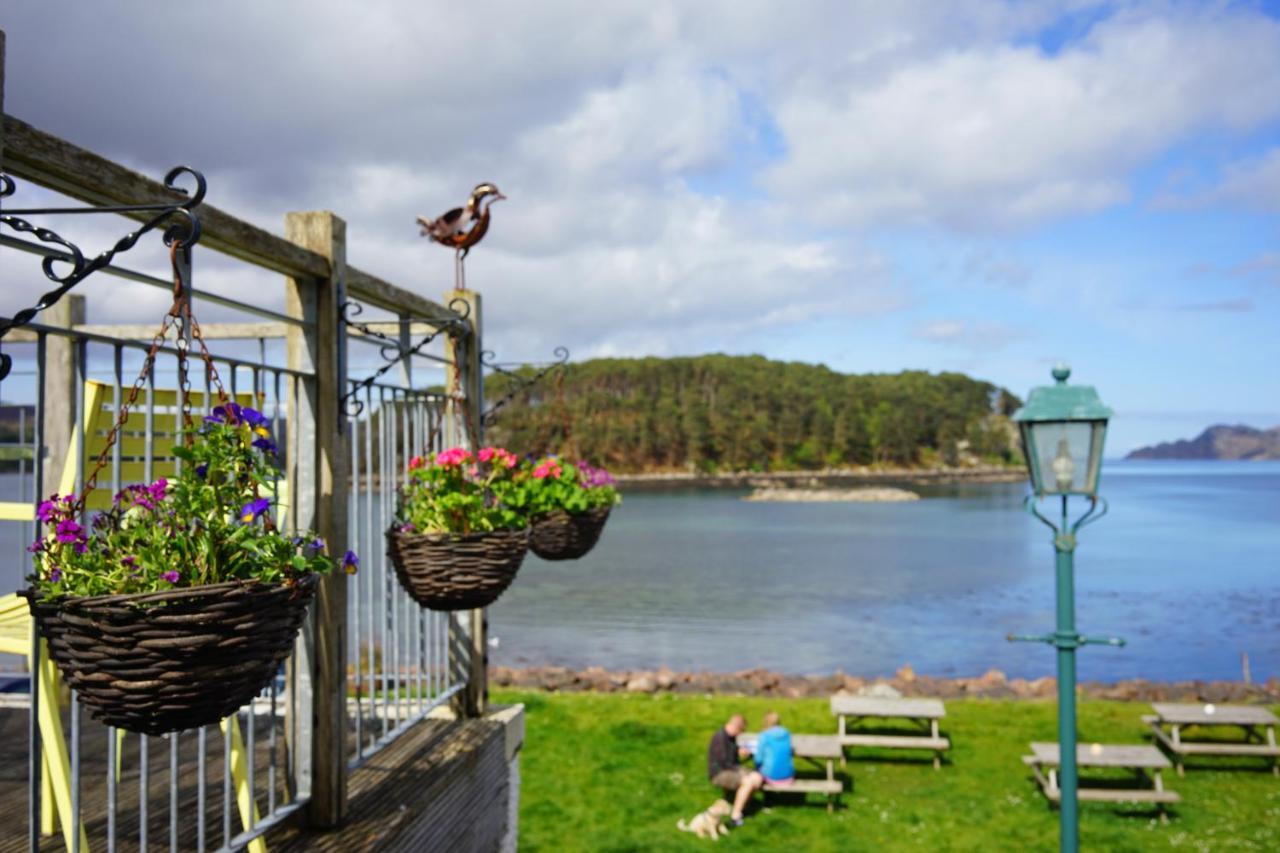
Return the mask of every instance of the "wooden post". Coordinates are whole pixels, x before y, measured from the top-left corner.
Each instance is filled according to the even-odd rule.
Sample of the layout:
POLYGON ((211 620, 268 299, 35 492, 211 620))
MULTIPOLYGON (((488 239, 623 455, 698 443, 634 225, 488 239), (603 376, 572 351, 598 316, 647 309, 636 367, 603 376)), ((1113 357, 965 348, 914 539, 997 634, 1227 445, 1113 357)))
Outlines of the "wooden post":
MULTIPOLYGON (((474 441, 479 445, 483 443, 483 388, 480 358, 482 327, 481 294, 468 290, 452 290, 445 295, 445 303, 451 306, 464 301, 469 309, 470 334, 453 334, 446 355, 446 389, 458 388, 465 400, 459 402, 451 399, 446 402, 446 431, 451 429, 462 433, 454 439, 458 444, 470 442, 474 430, 474 441)), ((453 614, 450 624, 450 642, 451 666, 455 672, 465 672, 469 683, 453 706, 462 716, 475 717, 484 713, 488 700, 487 673, 487 612, 483 608, 453 614)))
MULTIPOLYGON (((328 278, 286 278, 286 313, 309 324, 302 328, 290 326, 287 337, 289 368, 314 372, 314 380, 302 380, 298 395, 298 428, 291 431, 290 455, 291 499, 295 506, 295 522, 300 529, 313 528, 328 543, 330 554, 339 559, 346 549, 349 448, 342 427, 341 396, 345 389, 340 311, 345 273, 345 222, 330 212, 288 213, 285 233, 290 242, 324 256, 331 266, 328 278)), ((312 826, 331 827, 342 823, 346 809, 347 757, 345 753, 346 705, 346 576, 339 571, 321 580, 313 613, 311 660, 298 664, 299 669, 310 668, 312 719, 299 718, 297 752, 309 751, 311 765, 309 821, 312 826)))
MULTIPOLYGON (((45 390, 43 418, 44 443, 39 464, 44 466, 46 489, 56 488, 61 479, 76 430, 75 417, 75 362, 77 345, 74 338, 51 334, 46 337, 45 361, 42 378, 45 390)), ((86 311, 85 296, 69 293, 39 315, 39 321, 50 326, 69 328, 85 323, 86 311)))

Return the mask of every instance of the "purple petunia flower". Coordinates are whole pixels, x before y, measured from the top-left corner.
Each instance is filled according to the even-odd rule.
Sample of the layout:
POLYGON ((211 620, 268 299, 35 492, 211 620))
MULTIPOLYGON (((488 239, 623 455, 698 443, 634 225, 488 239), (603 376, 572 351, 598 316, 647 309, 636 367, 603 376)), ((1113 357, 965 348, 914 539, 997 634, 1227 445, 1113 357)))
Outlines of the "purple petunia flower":
POLYGON ((170 571, 163 572, 160 577, 164 580, 172 584, 176 584, 180 578, 179 572, 175 570, 168 570, 170 571))
POLYGON ((347 550, 344 556, 343 563, 343 569, 348 574, 355 574, 359 568, 360 562, 358 557, 355 552, 351 550, 347 550))
POLYGON ((127 555, 121 559, 121 565, 133 569, 137 569, 137 561, 135 557, 131 555, 127 555))
POLYGON ((62 569, 55 567, 50 570, 49 577, 49 581, 56 584, 60 582, 62 578, 62 569))
POLYGON ((32 554, 39 553, 43 550, 43 540, 38 539, 26 548, 27 552, 32 554))
POLYGON ((78 523, 68 517, 59 522, 56 528, 57 541, 61 543, 70 543, 79 540, 83 535, 83 529, 78 523))
POLYGON ((53 495, 51 499, 41 502, 38 507, 36 514, 40 521, 45 523, 49 522, 56 510, 56 503, 57 495, 53 495))
POLYGON ((259 498, 245 504, 241 509, 239 517, 242 522, 247 524, 257 520, 263 514, 270 508, 270 500, 267 498, 259 498))

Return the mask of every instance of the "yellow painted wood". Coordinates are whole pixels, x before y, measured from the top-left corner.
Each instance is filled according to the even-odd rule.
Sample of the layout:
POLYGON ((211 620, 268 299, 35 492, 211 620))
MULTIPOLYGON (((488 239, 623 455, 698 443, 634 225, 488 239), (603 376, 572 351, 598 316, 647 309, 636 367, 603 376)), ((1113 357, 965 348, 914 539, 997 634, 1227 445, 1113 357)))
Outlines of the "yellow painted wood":
POLYGON ((34 507, 32 503, 26 502, 0 502, 0 521, 12 521, 17 522, 34 520, 34 507))
MULTIPOLYGON (((237 804, 243 827, 247 831, 251 825, 256 825, 260 819, 256 801, 252 795, 247 774, 247 758, 245 746, 241 735, 237 714, 220 721, 220 727, 225 738, 229 736, 231 740, 231 769, 237 804)), ((250 842, 247 849, 252 853, 266 853, 266 844, 261 837, 250 842)))

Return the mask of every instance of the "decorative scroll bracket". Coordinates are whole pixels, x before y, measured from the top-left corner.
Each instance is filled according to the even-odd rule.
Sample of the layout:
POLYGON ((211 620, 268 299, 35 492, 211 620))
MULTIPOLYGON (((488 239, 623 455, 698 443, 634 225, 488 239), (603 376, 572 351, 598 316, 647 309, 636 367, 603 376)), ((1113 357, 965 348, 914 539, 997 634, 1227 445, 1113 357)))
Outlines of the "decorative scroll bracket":
MULTIPOLYGON (((0 340, 11 330, 30 324, 39 313, 55 304, 68 292, 91 274, 109 265, 115 256, 132 248, 143 235, 169 221, 163 239, 167 246, 188 250, 200 239, 201 225, 195 209, 203 200, 208 186, 202 173, 186 166, 176 166, 164 176, 165 188, 186 197, 183 201, 89 207, 61 207, 27 208, 0 212, 0 223, 18 232, 31 234, 40 242, 58 245, 67 251, 67 255, 43 258, 42 265, 45 276, 59 286, 45 294, 31 307, 17 312, 14 316, 0 321, 0 340), (88 260, 79 248, 52 230, 35 225, 23 217, 72 214, 131 213, 154 212, 140 227, 126 234, 111 247, 88 260), (176 183, 182 176, 191 176, 197 185, 190 192, 176 183), (71 269, 59 275, 55 264, 70 263, 71 269)), ((0 174, 0 199, 13 195, 17 187, 9 175, 0 174)), ((12 358, 0 352, 0 381, 8 375, 12 367, 12 358)))
POLYGON ((493 361, 494 353, 490 351, 483 351, 480 356, 481 365, 512 379, 519 384, 486 410, 482 416, 482 425, 491 426, 496 420, 498 411, 518 396, 537 384, 553 371, 562 370, 568 362, 569 352, 565 346, 557 346, 554 350, 555 361, 551 362, 532 377, 526 377, 507 369, 499 363, 493 361))
POLYGON ((358 397, 359 392, 370 387, 380 378, 401 362, 418 354, 442 333, 458 330, 469 332, 471 327, 467 320, 471 308, 465 300, 455 299, 449 303, 449 308, 459 315, 459 319, 453 319, 438 323, 435 330, 412 347, 403 347, 399 340, 376 330, 366 323, 352 319, 363 312, 363 306, 351 300, 342 301, 340 309, 342 328, 354 328, 366 336, 386 342, 379 349, 380 356, 386 363, 374 373, 354 384, 339 400, 348 417, 357 417, 364 411, 364 403, 358 397))

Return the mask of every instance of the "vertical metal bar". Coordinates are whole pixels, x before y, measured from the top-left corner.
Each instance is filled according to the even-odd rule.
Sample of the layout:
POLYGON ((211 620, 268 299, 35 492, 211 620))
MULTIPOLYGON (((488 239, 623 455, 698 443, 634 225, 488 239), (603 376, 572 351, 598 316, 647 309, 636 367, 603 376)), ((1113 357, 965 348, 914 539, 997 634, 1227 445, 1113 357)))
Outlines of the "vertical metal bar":
POLYGON ((200 726, 197 733, 197 812, 196 821, 197 837, 196 844, 198 853, 203 853, 206 847, 207 773, 207 726, 200 726))
POLYGON ((153 482, 153 457, 154 439, 155 379, 154 371, 149 371, 147 379, 147 390, 144 420, 144 481, 153 482))
MULTIPOLYGON (((349 658, 354 664, 354 676, 356 697, 355 730, 356 757, 360 755, 363 733, 361 658, 360 651, 360 580, 358 576, 347 579, 350 591, 349 610, 351 645, 348 652, 349 658)), ((359 420, 357 415, 348 418, 351 453, 350 467, 351 493, 348 514, 347 537, 351 548, 362 548, 361 539, 360 511, 359 420)), ((348 393, 355 393, 355 386, 348 388, 348 393)), ((368 550, 360 550, 364 555, 368 556, 368 550)))
MULTIPOLYGON (((374 529, 374 505, 381 482, 375 488, 373 460, 373 394, 371 386, 365 388, 366 413, 365 436, 365 521, 366 539, 365 604, 367 615, 365 622, 367 637, 365 644, 368 674, 369 710, 372 716, 375 712, 374 692, 376 688, 375 673, 373 605, 374 577, 373 543, 374 529)), ((383 529, 389 526, 390 520, 379 518, 383 529)), ((376 719, 371 719, 370 730, 376 728, 376 719)), ((362 741, 359 748, 361 755, 365 745, 362 741)))
MULTIPOLYGON (((192 329, 189 322, 183 322, 180 333, 182 337, 174 341, 177 352, 177 384, 174 439, 175 445, 182 445, 186 424, 184 413, 187 409, 190 380, 187 359, 193 337, 192 329)), ((184 301, 190 310, 191 296, 192 255, 191 247, 183 246, 174 255, 175 272, 179 291, 178 297, 184 301)), ((182 458, 174 456, 175 473, 182 470, 182 458)))
POLYGON ((139 822, 139 850, 146 852, 148 841, 148 800, 149 778, 149 737, 145 735, 139 735, 140 742, 139 751, 139 806, 138 810, 139 822))
POLYGON ((232 780, 231 768, 232 764, 231 735, 231 725, 234 717, 234 713, 226 719, 223 729, 223 782, 222 787, 223 799, 222 822, 223 847, 229 847, 231 836, 232 780))
MULTIPOLYGON (((31 659, 28 734, 28 848, 34 853, 39 850, 40 827, 42 752, 41 734, 38 721, 40 692, 39 687, 42 643, 37 623, 31 620, 31 659)), ((34 416, 34 452, 33 463, 34 485, 33 500, 39 500, 44 494, 44 472, 43 455, 47 333, 40 330, 37 334, 36 361, 36 402, 34 416)), ((40 528, 38 521, 35 526, 38 532, 40 528)))
POLYGON ((179 757, 179 732, 173 732, 168 735, 169 745, 169 842, 171 851, 178 851, 178 808, 179 792, 178 779, 179 757))
POLYGON ((115 853, 117 841, 117 802, 118 798, 116 774, 115 770, 119 760, 117 742, 116 728, 109 726, 106 731, 107 739, 107 763, 106 767, 107 785, 107 845, 108 853, 115 853))
POLYGON ((257 697, 253 697, 247 707, 247 740, 246 755, 247 781, 249 793, 250 804, 247 829, 252 831, 254 824, 255 782, 255 741, 256 719, 255 701, 257 697))
MULTIPOLYGON (((382 735, 386 735, 389 729, 389 709, 387 704, 388 698, 389 682, 387 669, 388 661, 389 589, 389 578, 387 572, 387 562, 385 556, 380 555, 379 568, 381 615, 379 626, 381 635, 381 663, 380 667, 382 687, 382 735)), ((381 517, 386 522, 391 518, 388 505, 388 490, 391 479, 389 458, 391 451, 388 440, 389 428, 389 420, 385 389, 379 388, 380 404, 380 484, 379 489, 381 517)))
MULTIPOLYGON (((77 495, 82 495, 84 488, 84 461, 89 437, 85 429, 85 386, 87 359, 87 342, 82 338, 77 338, 75 343, 73 436, 79 437, 69 446, 75 448, 75 486, 77 495)), ((80 848, 81 800, 81 716, 77 690, 71 692, 71 731, 70 736, 71 788, 71 816, 73 824, 71 853, 79 853, 80 848)))
POLYGON ((269 689, 270 701, 270 725, 268 742, 269 746, 268 785, 268 815, 273 815, 276 809, 276 776, 278 759, 277 752, 277 695, 278 691, 277 680, 278 673, 272 676, 269 689))
POLYGON ((1068 497, 1062 495, 1062 524, 1059 535, 1055 537, 1057 631, 1056 635, 1059 695, 1059 707, 1060 847, 1064 853, 1075 853, 1078 849, 1078 785, 1075 689, 1076 677, 1076 647, 1078 640, 1075 625, 1073 562, 1074 537, 1068 535, 1068 497))

